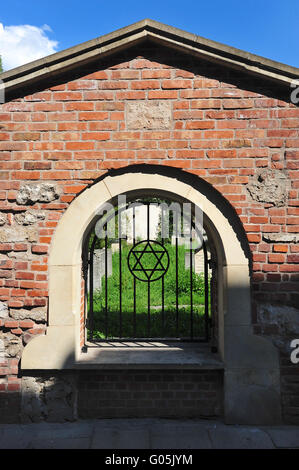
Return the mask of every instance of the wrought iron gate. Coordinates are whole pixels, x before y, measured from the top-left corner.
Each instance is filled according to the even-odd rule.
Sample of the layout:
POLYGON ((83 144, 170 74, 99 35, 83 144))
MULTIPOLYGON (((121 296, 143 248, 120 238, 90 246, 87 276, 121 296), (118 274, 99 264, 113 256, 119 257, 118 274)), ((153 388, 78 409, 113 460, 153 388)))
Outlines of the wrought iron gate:
POLYGON ((153 220, 153 207, 157 205, 155 198, 143 198, 135 201, 138 205, 127 204, 122 207, 116 207, 99 220, 103 236, 98 237, 94 227, 89 236, 86 260, 85 279, 87 306, 87 314, 86 323, 89 341, 136 341, 163 340, 208 341, 210 336, 211 316, 211 294, 210 290, 211 262, 208 241, 202 227, 198 227, 191 208, 187 229, 185 217, 173 216, 170 222, 172 233, 165 236, 165 226, 170 223, 165 218, 165 205, 170 201, 163 200, 159 210, 159 222, 153 220), (136 228, 137 207, 143 207, 143 223, 136 228), (108 228, 111 221, 117 226, 117 237, 111 238, 108 228), (132 216, 128 225, 123 229, 124 216, 128 218, 128 213, 132 216), (181 226, 184 225, 184 236, 181 236, 181 226), (157 231, 153 237, 153 228, 156 224, 157 231), (197 259, 200 259, 200 267, 196 266, 197 259), (143 230, 142 238, 137 230, 143 230))

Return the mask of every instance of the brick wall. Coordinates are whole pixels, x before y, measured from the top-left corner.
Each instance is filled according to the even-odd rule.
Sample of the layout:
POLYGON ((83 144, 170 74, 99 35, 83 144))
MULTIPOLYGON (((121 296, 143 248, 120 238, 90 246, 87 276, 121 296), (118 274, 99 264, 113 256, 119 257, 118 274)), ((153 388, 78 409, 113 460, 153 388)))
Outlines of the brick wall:
MULTIPOLYGON (((252 256, 253 322, 255 333, 278 337, 282 334, 274 320, 261 322, 258 313, 259 303, 278 304, 298 309, 299 297, 299 245, 289 240, 299 232, 299 163, 299 109, 278 89, 255 78, 163 49, 156 50, 146 49, 131 50, 91 69, 82 70, 72 76, 61 78, 59 84, 50 84, 47 89, 32 89, 28 95, 5 103, 0 108, 0 221, 1 225, 0 252, 0 299, 1 303, 0 338, 7 348, 14 340, 15 348, 0 361, 0 392, 19 391, 18 364, 23 348, 32 337, 45 331, 48 295, 48 250, 59 219, 75 197, 98 178, 112 170, 136 164, 161 165, 192 173, 212 185, 234 208, 244 226, 252 256), (126 104, 136 101, 169 103, 171 118, 169 127, 161 129, 127 129, 126 104), (32 185, 50 184, 54 195, 46 200, 43 193, 35 202, 18 198, 23 184, 32 185), (34 221, 24 218, 30 211, 40 215, 34 221), (259 199, 256 189, 259 185, 264 197, 259 199), (276 189, 272 195, 266 189, 272 184, 276 189)), ((299 417, 299 404, 293 405, 293 415, 299 417)))
POLYGON ((209 418, 222 417, 223 407, 223 371, 191 371, 185 370, 173 371, 169 370, 137 371, 118 370, 101 372, 97 371, 80 373, 78 385, 78 416, 82 418, 151 417, 179 417, 198 418, 202 417, 209 418))

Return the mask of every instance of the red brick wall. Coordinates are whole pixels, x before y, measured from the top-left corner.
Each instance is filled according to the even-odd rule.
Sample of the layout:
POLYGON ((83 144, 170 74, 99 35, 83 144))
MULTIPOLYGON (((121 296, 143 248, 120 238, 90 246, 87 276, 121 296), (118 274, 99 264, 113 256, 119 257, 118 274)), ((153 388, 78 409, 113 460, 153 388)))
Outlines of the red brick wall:
MULTIPOLYGON (((299 130, 299 109, 280 97, 275 87, 240 73, 230 71, 161 49, 149 59, 130 53, 128 57, 101 64, 98 69, 82 71, 81 76, 69 77, 67 82, 41 90, 2 105, 0 109, 0 211, 8 215, 5 227, 15 227, 15 215, 31 208, 45 211, 46 218, 38 222, 38 238, 35 242, 1 242, 0 299, 11 308, 31 309, 46 306, 48 297, 47 256, 52 236, 61 216, 78 193, 108 171, 134 164, 152 164, 178 168, 196 175, 212 185, 234 208, 244 226, 252 255, 253 300, 257 302, 280 302, 298 307, 299 299, 299 245, 294 243, 267 243, 263 238, 264 233, 298 233, 299 229, 299 130), (166 100, 171 103, 173 122, 169 130, 126 130, 125 105, 128 100, 166 100), (286 203, 282 208, 253 200, 245 187, 259 169, 286 170, 290 183, 286 203), (25 206, 16 205, 16 194, 23 183, 42 182, 52 182, 59 187, 60 197, 56 201, 25 206)), ((44 331, 43 323, 0 319, 0 328, 24 339, 44 331)), ((19 386, 16 378, 18 357, 9 360, 8 369, 1 367, 0 390, 16 390, 19 386)), ((253 308, 253 322, 257 333, 261 333, 256 314, 253 308)), ((263 330, 263 334, 272 335, 271 331, 263 330)))

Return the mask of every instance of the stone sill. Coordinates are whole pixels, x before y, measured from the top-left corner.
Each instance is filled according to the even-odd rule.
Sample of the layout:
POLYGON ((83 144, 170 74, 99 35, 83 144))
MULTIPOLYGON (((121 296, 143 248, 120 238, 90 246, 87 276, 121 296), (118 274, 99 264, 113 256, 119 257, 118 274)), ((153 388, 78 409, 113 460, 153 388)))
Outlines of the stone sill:
POLYGON ((87 353, 81 353, 72 367, 76 369, 202 369, 224 369, 224 364, 221 360, 218 354, 211 352, 210 345, 201 343, 187 343, 177 342, 173 343, 161 342, 130 342, 119 342, 115 343, 87 343, 88 348, 87 353))

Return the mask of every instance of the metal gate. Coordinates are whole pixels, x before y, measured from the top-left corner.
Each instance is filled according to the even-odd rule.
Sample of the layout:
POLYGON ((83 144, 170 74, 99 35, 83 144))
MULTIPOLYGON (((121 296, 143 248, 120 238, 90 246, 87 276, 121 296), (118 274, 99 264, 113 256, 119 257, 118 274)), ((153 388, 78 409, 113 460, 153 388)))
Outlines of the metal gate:
POLYGON ((85 254, 86 323, 89 341, 147 341, 151 340, 178 341, 208 341, 210 337, 211 315, 211 261, 208 240, 201 224, 197 222, 194 213, 194 207, 190 202, 187 216, 182 203, 175 203, 175 210, 168 210, 173 202, 165 199, 149 198, 139 198, 132 202, 110 208, 97 222, 90 233, 85 254), (114 227, 109 232, 109 225, 114 227))

